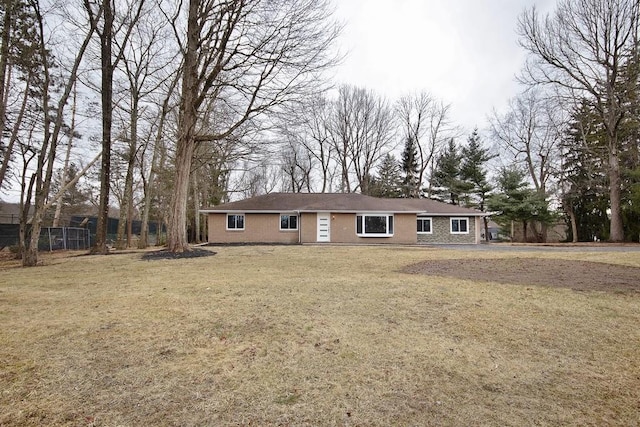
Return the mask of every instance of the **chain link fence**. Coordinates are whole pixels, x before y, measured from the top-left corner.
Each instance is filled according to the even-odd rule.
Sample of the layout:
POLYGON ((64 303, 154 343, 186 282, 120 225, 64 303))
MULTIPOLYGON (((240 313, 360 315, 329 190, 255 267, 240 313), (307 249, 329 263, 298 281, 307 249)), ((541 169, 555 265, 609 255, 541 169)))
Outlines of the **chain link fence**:
MULTIPOLYGON (((43 227, 41 230, 38 245, 39 251, 70 250, 86 250, 90 248, 91 244, 91 237, 89 228, 71 227, 43 227)), ((17 247, 19 243, 19 224, 0 224, 0 251, 6 247, 17 247)), ((29 229, 26 234, 30 234, 29 229)))

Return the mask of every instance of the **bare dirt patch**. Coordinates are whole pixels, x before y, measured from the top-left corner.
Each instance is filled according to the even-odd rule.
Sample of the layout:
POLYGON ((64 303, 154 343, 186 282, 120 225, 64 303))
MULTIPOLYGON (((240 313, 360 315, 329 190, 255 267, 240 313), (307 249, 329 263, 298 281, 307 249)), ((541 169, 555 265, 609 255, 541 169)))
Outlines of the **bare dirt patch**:
POLYGON ((156 251, 149 252, 145 253, 142 257, 143 260, 155 260, 178 259, 184 259, 205 257, 212 256, 216 254, 216 252, 204 249, 192 248, 190 251, 178 252, 177 253, 171 252, 165 249, 156 251))
POLYGON ((412 265, 403 270, 404 272, 457 278, 461 279, 486 281, 520 285, 530 285, 572 289, 579 291, 601 291, 621 293, 640 293, 640 268, 627 266, 595 262, 554 259, 524 258, 506 258, 500 259, 431 260, 412 265))

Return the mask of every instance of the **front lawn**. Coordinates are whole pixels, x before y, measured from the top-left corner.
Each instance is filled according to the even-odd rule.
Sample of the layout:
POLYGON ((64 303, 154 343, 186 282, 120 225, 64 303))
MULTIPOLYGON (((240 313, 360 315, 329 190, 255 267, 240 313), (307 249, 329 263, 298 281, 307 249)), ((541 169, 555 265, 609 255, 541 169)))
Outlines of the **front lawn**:
POLYGON ((514 264, 562 265, 588 278, 589 262, 640 268, 639 252, 480 252, 408 247, 284 246, 209 247, 218 254, 211 257, 144 261, 140 252, 102 256, 44 256, 44 266, 24 270, 9 262, 0 263, 0 426, 37 425, 110 426, 121 425, 292 425, 398 426, 413 425, 637 425, 640 415, 640 294, 634 286, 570 288, 537 280, 500 280, 485 273, 455 274, 481 257, 490 272, 514 264), (440 269, 428 270, 430 262, 440 269))

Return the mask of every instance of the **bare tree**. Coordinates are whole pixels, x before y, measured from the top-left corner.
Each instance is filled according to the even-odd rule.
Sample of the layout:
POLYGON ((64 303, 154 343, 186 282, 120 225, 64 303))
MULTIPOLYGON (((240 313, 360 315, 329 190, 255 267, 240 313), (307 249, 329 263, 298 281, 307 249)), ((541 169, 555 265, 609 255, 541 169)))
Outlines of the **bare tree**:
POLYGON ((150 137, 142 147, 139 159, 143 192, 143 205, 141 219, 141 234, 138 244, 139 248, 145 248, 149 245, 148 236, 148 228, 152 202, 158 191, 157 175, 159 170, 163 169, 166 163, 167 155, 165 130, 168 117, 175 105, 172 105, 171 100, 179 80, 179 75, 175 74, 169 81, 165 82, 164 93, 157 112, 156 119, 152 127, 154 131, 153 138, 150 137), (145 167, 146 153, 151 149, 151 154, 148 168, 145 167))
MULTIPOLYGON (((336 62, 330 50, 339 32, 339 26, 332 22, 329 2, 324 0, 234 0, 221 2, 216 0, 188 0, 186 40, 181 47, 184 65, 175 160, 176 171, 175 184, 170 206, 170 219, 168 225, 168 250, 175 252, 189 250, 185 224, 192 161, 196 147, 203 142, 224 139, 249 120, 295 98, 308 94, 317 84, 322 71, 336 62), (216 133, 206 134, 198 129, 198 119, 207 100, 226 104, 235 112, 234 119, 215 127, 216 133)), ((176 35, 181 33, 176 26, 176 35)))
POLYGON ((42 86, 43 122, 43 132, 42 143, 37 158, 37 164, 36 169, 30 180, 27 196, 23 198, 27 204, 31 197, 31 188, 34 193, 34 213, 31 221, 32 227, 29 245, 23 255, 23 266, 36 266, 38 259, 38 243, 41 226, 45 213, 50 206, 48 201, 52 178, 60 135, 63 128, 63 113, 77 77, 77 73, 84 54, 95 29, 91 27, 87 32, 73 63, 67 79, 63 83, 63 89, 56 107, 50 106, 50 97, 53 84, 51 75, 47 49, 44 18, 38 0, 29 0, 36 17, 39 53, 42 60, 42 69, 43 81, 42 86))
POLYGON ((102 145, 99 204, 96 237, 92 252, 102 254, 107 253, 107 227, 109 208, 110 182, 111 174, 112 128, 114 106, 113 101, 113 86, 114 72, 124 55, 123 49, 128 45, 129 38, 142 12, 145 0, 132 0, 128 2, 118 3, 119 7, 126 3, 126 11, 120 19, 116 20, 116 9, 114 0, 103 0, 96 2, 84 0, 84 8, 88 15, 91 27, 98 35, 100 42, 101 76, 100 95, 101 93, 102 145), (120 33, 122 38, 114 53, 115 39, 120 33))
MULTIPOLYGON (((65 152, 65 157, 63 167, 61 173, 61 186, 64 187, 73 177, 69 176, 70 168, 72 164, 70 162, 74 139, 79 136, 76 132, 76 122, 77 100, 77 82, 74 82, 70 128, 65 133, 67 137, 67 144, 65 152)), ((62 200, 57 202, 52 225, 54 228, 59 226, 60 219, 62 212, 62 200)))
POLYGON ((249 198, 265 194, 269 194, 277 190, 282 183, 282 170, 278 166, 274 165, 265 157, 256 163, 247 161, 243 162, 238 180, 235 191, 245 198, 249 198))
MULTIPOLYGON (((119 50, 123 52, 122 67, 128 82, 128 102, 123 102, 120 106, 127 111, 126 140, 125 149, 123 156, 127 164, 125 176, 123 200, 120 206, 120 214, 116 244, 118 248, 122 248, 131 246, 134 199, 134 172, 141 150, 147 145, 148 141, 141 140, 139 126, 145 122, 144 111, 144 106, 150 96, 156 92, 170 77, 175 57, 166 41, 169 35, 166 20, 162 19, 152 5, 143 9, 140 18, 134 25, 129 44, 124 46, 119 46, 119 50), (124 239, 126 225, 126 243, 124 239)), ((119 41, 115 40, 117 46, 119 41)))
MULTIPOLYGON (((538 88, 531 88, 510 100, 508 108, 504 114, 493 113, 490 119, 491 134, 500 147, 500 151, 510 156, 509 162, 515 162, 521 164, 538 195, 541 200, 547 200, 550 180, 558 171, 560 153, 559 148, 564 128, 560 106, 553 97, 546 97, 538 88)), ((540 232, 535 231, 542 241, 546 241, 547 225, 542 223, 540 232)), ((536 224, 532 222, 531 226, 535 228, 536 224)))
MULTIPOLYGON (((306 151, 307 155, 310 156, 309 162, 313 162, 316 173, 312 178, 320 181, 320 186, 314 190, 324 193, 331 189, 335 166, 335 159, 334 146, 331 139, 331 126, 334 103, 323 96, 315 96, 305 100, 300 104, 291 105, 279 119, 279 131, 285 138, 306 151)), ((309 181, 309 192, 312 186, 309 181)))
POLYGON ((620 129, 624 118, 628 112, 626 98, 630 92, 629 82, 624 76, 623 69, 635 52, 637 38, 639 13, 637 0, 561 0, 553 14, 542 19, 535 8, 525 11, 519 19, 520 44, 530 53, 523 75, 524 81, 531 84, 546 84, 556 86, 573 96, 586 97, 591 99, 606 130, 606 138, 608 149, 608 173, 610 184, 609 192, 611 213, 610 241, 622 241, 624 237, 621 203, 620 129))
MULTIPOLYGON (((403 96, 396 104, 396 113, 401 124, 404 141, 411 139, 415 144, 417 151, 417 161, 418 169, 415 184, 416 188, 412 189, 411 194, 420 195, 428 170, 434 166, 434 160, 441 149, 457 132, 456 128, 452 125, 450 117, 450 105, 434 98, 426 92, 403 96)), ((431 188, 429 184, 427 197, 431 197, 431 188)))
POLYGON ((534 89, 524 92, 510 100, 507 111, 502 115, 494 111, 490 119, 490 127, 492 136, 499 145, 503 153, 509 153, 516 162, 522 163, 536 191, 542 195, 546 196, 549 180, 557 169, 557 164, 559 160, 559 145, 563 130, 559 107, 552 98, 545 98, 539 90, 534 89))
POLYGON ((332 143, 341 171, 342 178, 341 187, 344 192, 351 192, 358 191, 367 195, 369 181, 372 177, 372 173, 379 160, 389 151, 395 137, 395 126, 393 113, 387 101, 382 97, 371 91, 353 86, 345 85, 340 87, 338 97, 336 101, 331 132, 332 143), (357 183, 351 183, 351 174, 355 175, 357 183))
POLYGON ((300 143, 300 139, 296 138, 291 134, 290 137, 285 145, 282 147, 281 154, 282 169, 286 179, 283 190, 296 193, 303 192, 311 192, 313 163, 313 153, 300 143))

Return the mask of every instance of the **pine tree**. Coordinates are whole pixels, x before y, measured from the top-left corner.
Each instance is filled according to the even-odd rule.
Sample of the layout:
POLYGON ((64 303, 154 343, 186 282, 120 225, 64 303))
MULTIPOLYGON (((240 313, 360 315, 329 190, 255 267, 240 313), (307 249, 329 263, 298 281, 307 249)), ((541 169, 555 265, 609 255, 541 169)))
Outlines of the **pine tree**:
POLYGON ((560 185, 562 189, 561 201, 570 226, 570 238, 574 241, 592 241, 596 239, 607 240, 609 235, 609 219, 607 213, 609 202, 606 168, 606 146, 603 126, 595 114, 593 108, 587 100, 583 100, 574 112, 564 137, 561 143, 562 161, 560 176, 560 185))
MULTIPOLYGON (((485 167, 486 163, 495 157, 487 148, 483 147, 482 142, 476 128, 469 137, 467 145, 462 148, 462 163, 460 173, 463 186, 467 196, 465 202, 466 207, 472 207, 484 212, 486 209, 486 201, 489 194, 493 188, 487 180, 487 171, 485 167)), ((489 239, 488 224, 486 216, 484 219, 484 233, 487 240, 489 239)))
POLYGON ((53 58, 48 50, 44 49, 45 59, 41 53, 34 10, 26 0, 0 0, 0 189, 7 183, 8 178, 12 173, 10 167, 18 139, 18 131, 22 129, 21 122, 26 110, 31 109, 42 109, 42 105, 38 105, 41 101, 43 86, 42 65, 46 59, 48 67, 53 67, 53 58))
POLYGON ((383 159, 378 170, 378 175, 370 180, 369 189, 369 195, 377 197, 392 198, 397 198, 404 195, 404 191, 403 178, 401 172, 401 168, 396 159, 393 155, 389 153, 383 159))
POLYGON ((405 142, 405 145, 401 160, 402 171, 404 175, 402 179, 402 196, 410 198, 420 198, 420 188, 421 184, 418 178, 419 173, 418 158, 418 154, 416 142, 412 137, 408 137, 405 142))
POLYGON ((506 167, 501 170, 497 181, 499 192, 489 197, 487 201, 488 209, 498 213, 494 217, 497 222, 504 227, 508 226, 512 222, 521 222, 523 229, 524 239, 525 243, 528 239, 527 233, 529 222, 536 221, 545 224, 551 223, 555 216, 549 210, 547 200, 543 197, 535 190, 531 188, 525 179, 526 173, 517 167, 506 167))
POLYGON ((436 162, 436 168, 432 177, 432 186, 434 189, 433 193, 437 199, 456 205, 460 205, 460 196, 464 189, 464 184, 461 178, 461 164, 462 156, 457 147, 454 140, 451 139, 446 149, 438 158, 436 162))

